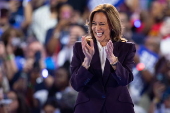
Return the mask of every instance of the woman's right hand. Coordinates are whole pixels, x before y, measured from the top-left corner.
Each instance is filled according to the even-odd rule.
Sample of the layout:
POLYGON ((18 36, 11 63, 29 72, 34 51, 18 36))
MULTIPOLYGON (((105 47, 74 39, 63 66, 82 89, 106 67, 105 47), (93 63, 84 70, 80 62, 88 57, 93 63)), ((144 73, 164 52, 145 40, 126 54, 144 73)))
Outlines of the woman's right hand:
POLYGON ((91 38, 84 36, 82 36, 82 50, 85 56, 85 58, 83 64, 84 67, 89 67, 90 63, 95 52, 93 40, 91 38), (90 46, 87 42, 88 39, 90 42, 90 46))

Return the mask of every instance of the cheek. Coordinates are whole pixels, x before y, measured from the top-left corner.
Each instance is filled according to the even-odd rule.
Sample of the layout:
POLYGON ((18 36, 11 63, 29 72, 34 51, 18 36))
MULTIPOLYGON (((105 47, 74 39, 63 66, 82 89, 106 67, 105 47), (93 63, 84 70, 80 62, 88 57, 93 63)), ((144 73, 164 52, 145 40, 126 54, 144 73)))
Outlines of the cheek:
POLYGON ((92 27, 91 29, 94 33, 95 31, 95 27, 92 27))
POLYGON ((109 35, 110 37, 110 30, 108 29, 103 30, 105 31, 105 35, 109 35))
POLYGON ((26 52, 27 56, 30 57, 34 57, 34 52, 29 50, 30 51, 26 52))

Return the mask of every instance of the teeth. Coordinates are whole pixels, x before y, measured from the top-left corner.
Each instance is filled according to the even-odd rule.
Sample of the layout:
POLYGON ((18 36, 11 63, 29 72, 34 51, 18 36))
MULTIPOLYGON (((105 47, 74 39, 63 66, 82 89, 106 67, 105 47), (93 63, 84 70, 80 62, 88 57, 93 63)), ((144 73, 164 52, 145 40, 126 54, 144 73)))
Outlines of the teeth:
POLYGON ((97 36, 102 36, 102 33, 97 33, 97 36))
POLYGON ((97 33, 97 35, 102 35, 102 33, 97 33))

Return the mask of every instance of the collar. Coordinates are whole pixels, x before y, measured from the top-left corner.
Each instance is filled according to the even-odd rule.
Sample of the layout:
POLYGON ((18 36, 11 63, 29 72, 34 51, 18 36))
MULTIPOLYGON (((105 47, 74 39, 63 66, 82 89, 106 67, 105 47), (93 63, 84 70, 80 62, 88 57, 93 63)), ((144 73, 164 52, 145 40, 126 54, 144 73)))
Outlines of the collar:
POLYGON ((105 47, 107 46, 102 46, 99 41, 95 40, 97 41, 97 45, 99 49, 100 50, 105 47))

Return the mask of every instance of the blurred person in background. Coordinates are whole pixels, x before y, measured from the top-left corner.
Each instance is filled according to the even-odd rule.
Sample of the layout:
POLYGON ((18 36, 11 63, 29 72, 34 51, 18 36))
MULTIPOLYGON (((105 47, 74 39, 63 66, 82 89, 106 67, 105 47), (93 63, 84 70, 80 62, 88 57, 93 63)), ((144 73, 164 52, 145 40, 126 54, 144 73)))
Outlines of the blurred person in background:
POLYGON ((38 41, 34 40, 33 40, 29 42, 28 41, 26 48, 25 47, 24 52, 25 58, 26 60, 24 64, 25 64, 24 66, 24 70, 25 72, 29 72, 33 67, 35 61, 37 60, 41 61, 39 62, 40 64, 41 69, 45 68, 44 60, 45 56, 45 51, 42 44, 38 41))
POLYGON ((46 3, 50 1, 48 0, 37 0, 39 1, 35 0, 30 0, 30 1, 33 11, 37 9, 42 6, 48 4, 46 3))
POLYGON ((49 90, 49 92, 48 97, 51 98, 57 98, 56 95, 57 92, 64 91, 69 85, 69 74, 68 70, 64 69, 66 68, 61 67, 55 70, 54 81, 52 86, 49 90))
POLYGON ((162 38, 160 44, 160 54, 164 56, 166 59, 170 60, 170 53, 169 49, 166 49, 170 47, 170 29, 169 31, 170 27, 170 17, 165 17, 165 18, 160 29, 160 34, 162 38))
POLYGON ((71 26, 70 24, 68 39, 69 40, 67 44, 65 44, 67 45, 62 48, 64 49, 61 49, 57 56, 57 66, 61 67, 62 66, 66 66, 67 69, 69 69, 71 59, 73 54, 72 52, 74 43, 77 41, 81 41, 81 36, 83 36, 87 34, 87 30, 85 26, 77 24, 72 24, 71 26))
POLYGON ((56 100, 52 99, 50 99, 46 101, 42 108, 42 113, 61 113, 58 107, 56 100))
POLYGON ((24 73, 28 74, 30 84, 34 86, 35 86, 36 82, 37 84, 36 79, 40 77, 41 79, 42 75, 41 77, 42 74, 41 73, 44 68, 45 70, 45 64, 44 62, 45 54, 43 46, 40 42, 34 40, 30 42, 28 42, 28 44, 24 52, 25 54, 25 60, 23 72, 26 72, 24 73))
MULTIPOLYGON (((9 19, 10 13, 8 7, 0 7, 0 37, 3 33, 3 32, 7 30, 10 26, 9 19)), ((6 2, 6 4, 7 4, 7 3, 6 2)))
MULTIPOLYGON (((15 28, 19 28, 20 30, 20 28, 24 31, 27 29, 31 22, 32 12, 32 8, 30 3, 29 0, 10 0, 8 1, 9 5, 10 15, 9 20, 10 24, 15 28)), ((23 33, 27 34, 25 32, 23 33)))
MULTIPOLYGON (((56 68, 63 65, 62 58, 61 61, 57 59, 58 54, 61 50, 67 46, 70 40, 69 41, 70 28, 72 24, 74 24, 78 23, 79 18, 74 18, 74 11, 72 7, 67 3, 61 3, 57 5, 58 11, 58 24, 53 28, 48 30, 46 38, 45 45, 47 53, 47 57, 46 59, 47 65, 48 67, 46 68, 51 68, 51 70, 55 70, 55 68, 56 68), (62 64, 58 65, 58 62, 62 62, 62 64), (51 64, 48 63, 52 62, 51 63, 51 64)), ((81 29, 80 31, 79 29, 80 33, 78 34, 82 33, 81 29)), ((65 58, 64 59, 65 61, 65 58)))
POLYGON ((140 106, 147 111, 149 107, 150 102, 149 95, 148 96, 149 92, 150 86, 155 75, 154 73, 155 71, 155 65, 159 59, 160 55, 159 57, 160 38, 158 37, 147 37, 144 44, 146 45, 141 45, 137 46, 137 52, 134 59, 135 63, 136 64, 134 68, 133 67, 134 81, 130 84, 129 89, 130 93, 135 104, 140 106))
POLYGON ((2 88, 4 93, 7 93, 10 89, 8 80, 4 72, 4 69, 1 63, 0 70, 0 88, 2 88))
POLYGON ((27 103, 26 104, 26 100, 25 100, 23 95, 15 91, 11 91, 13 90, 9 91, 7 94, 7 97, 6 98, 11 100, 13 102, 11 102, 7 105, 5 105, 5 112, 3 113, 31 113, 27 103))
POLYGON ((3 33, 1 37, 3 42, 5 46, 5 50, 3 55, 6 70, 8 79, 10 82, 13 78, 15 73, 18 71, 23 69, 24 61, 23 45, 22 44, 24 37, 23 33, 20 30, 12 28, 7 29, 4 33, 3 33))
POLYGON ((21 22, 21 27, 25 35, 28 36, 28 30, 32 22, 32 17, 33 9, 32 5, 30 1, 33 1, 31 0, 23 0, 23 4, 24 10, 23 8, 24 12, 24 19, 22 23, 21 22))
POLYGON ((48 30, 46 37, 46 39, 45 43, 47 47, 52 45, 56 45, 55 46, 51 46, 57 51, 60 51, 68 42, 68 33, 69 27, 71 23, 75 23, 78 21, 73 21, 72 16, 73 18, 73 11, 74 11, 72 7, 73 6, 71 6, 67 3, 60 3, 57 5, 58 11, 58 24, 54 27, 48 30))
POLYGON ((151 6, 149 12, 150 17, 146 17, 148 18, 148 21, 149 19, 151 24, 152 22, 151 27, 151 28, 148 34, 150 36, 158 36, 159 34, 160 28, 162 24, 165 14, 165 6, 166 2, 162 2, 158 0, 157 1, 153 1, 151 4, 151 6))
POLYGON ((54 81, 53 86, 49 89, 48 98, 51 99, 55 99, 57 102, 59 106, 59 108, 61 112, 62 113, 73 113, 73 110, 77 95, 77 91, 76 93, 72 88, 69 83, 70 75, 69 70, 65 69, 67 68, 62 67, 58 68, 55 72, 54 81))
POLYGON ((168 58, 167 60, 165 56, 164 56, 160 58, 155 67, 155 75, 154 80, 152 84, 151 97, 152 102, 150 106, 149 113, 169 113, 170 111, 170 61, 168 58))
POLYGON ((30 29, 30 32, 29 30, 31 37, 33 34, 37 40, 43 44, 45 43, 45 37, 48 29, 52 28, 57 25, 58 21, 57 19, 58 15, 56 7, 58 3, 62 2, 66 2, 68 0, 50 0, 50 3, 42 6, 37 9, 33 12, 32 21, 30 29))
POLYGON ((19 72, 15 73, 14 78, 13 78, 11 82, 10 80, 11 89, 19 92, 24 96, 28 95, 27 94, 27 92, 28 82, 29 84, 28 79, 29 78, 27 74, 22 71, 17 71, 19 72))
POLYGON ((122 32, 123 37, 127 39, 128 41, 132 42, 133 41, 132 38, 132 31, 131 30, 132 26, 130 22, 130 15, 127 14, 127 12, 121 11, 119 11, 121 23, 122 23, 122 29, 123 27, 122 32))
MULTIPOLYGON (((45 54, 43 46, 40 42, 33 39, 27 42, 28 43, 24 51, 25 55, 25 64, 22 73, 21 71, 21 75, 23 74, 25 75, 26 73, 26 79, 28 80, 27 84, 26 97, 30 107, 31 107, 31 112, 34 113, 40 113, 40 108, 42 104, 36 97, 35 99, 35 92, 41 90, 46 89, 45 79, 42 73, 45 68, 44 57, 45 59, 45 54)), ((45 76, 46 78, 47 76, 48 72, 45 76)), ((43 96, 43 93, 40 95, 43 96)), ((44 99, 43 97, 42 99, 44 99)))
POLYGON ((74 9, 74 13, 73 14, 75 18, 79 18, 80 19, 76 21, 79 23, 80 25, 80 23, 84 23, 87 19, 90 13, 89 9, 87 5, 89 1, 90 0, 68 0, 68 4, 70 4, 73 8, 74 9))

